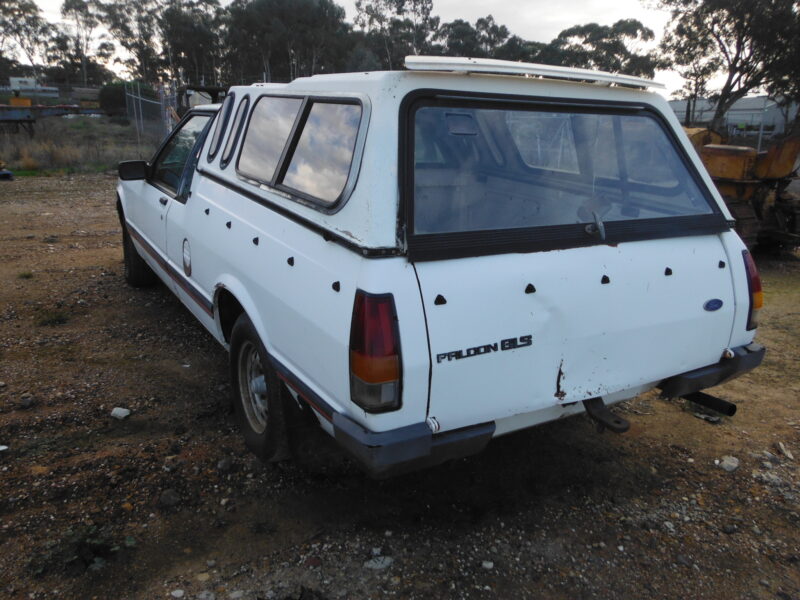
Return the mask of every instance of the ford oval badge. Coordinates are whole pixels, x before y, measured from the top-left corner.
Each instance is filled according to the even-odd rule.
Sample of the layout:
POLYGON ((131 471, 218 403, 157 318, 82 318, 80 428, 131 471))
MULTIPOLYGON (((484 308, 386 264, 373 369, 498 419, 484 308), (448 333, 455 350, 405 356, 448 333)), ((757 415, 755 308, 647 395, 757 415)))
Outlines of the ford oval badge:
POLYGON ((723 305, 723 301, 720 299, 709 299, 704 305, 705 310, 710 312, 719 310, 723 305))

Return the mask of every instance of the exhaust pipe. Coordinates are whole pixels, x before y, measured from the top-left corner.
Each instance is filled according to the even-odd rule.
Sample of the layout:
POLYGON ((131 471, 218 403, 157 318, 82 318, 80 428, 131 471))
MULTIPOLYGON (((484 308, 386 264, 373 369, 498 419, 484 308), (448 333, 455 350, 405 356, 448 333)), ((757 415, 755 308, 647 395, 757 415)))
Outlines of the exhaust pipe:
POLYGON ((681 396, 685 399, 715 411, 726 416, 733 417, 737 410, 737 406, 734 404, 725 400, 712 396, 703 392, 694 392, 681 396))

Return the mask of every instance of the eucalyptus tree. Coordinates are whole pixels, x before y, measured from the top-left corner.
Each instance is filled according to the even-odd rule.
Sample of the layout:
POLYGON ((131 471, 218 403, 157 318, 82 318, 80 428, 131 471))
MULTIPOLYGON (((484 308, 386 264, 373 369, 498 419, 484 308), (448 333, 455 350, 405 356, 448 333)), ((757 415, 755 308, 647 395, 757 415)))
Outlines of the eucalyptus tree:
POLYGON ((664 40, 665 47, 672 49, 676 64, 683 67, 690 66, 695 56, 702 56, 718 67, 715 72, 724 76, 723 84, 711 96, 717 101, 711 127, 718 130, 722 128, 726 114, 736 101, 768 84, 770 80, 769 73, 776 70, 780 64, 786 64, 787 57, 797 57, 797 46, 792 47, 792 36, 786 32, 797 22, 797 0, 662 0, 661 6, 671 10, 671 19, 664 40))

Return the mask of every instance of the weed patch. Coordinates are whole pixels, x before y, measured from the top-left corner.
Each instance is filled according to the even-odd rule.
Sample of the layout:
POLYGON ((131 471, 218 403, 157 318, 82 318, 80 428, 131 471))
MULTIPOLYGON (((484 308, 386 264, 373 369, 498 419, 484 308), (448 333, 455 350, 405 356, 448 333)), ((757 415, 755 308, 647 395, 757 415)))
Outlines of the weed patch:
POLYGON ((125 120, 102 117, 98 118, 80 117, 69 119, 58 117, 49 117, 38 120, 35 126, 36 134, 32 138, 22 134, 0 135, 0 154, 7 163, 9 169, 19 176, 35 174, 44 175, 61 173, 106 171, 115 168, 119 161, 150 157, 164 135, 163 127, 159 121, 147 122, 143 133, 137 135, 136 126, 125 120))
POLYGON ((56 326, 66 324, 70 317, 63 311, 44 311, 37 320, 37 326, 56 326))

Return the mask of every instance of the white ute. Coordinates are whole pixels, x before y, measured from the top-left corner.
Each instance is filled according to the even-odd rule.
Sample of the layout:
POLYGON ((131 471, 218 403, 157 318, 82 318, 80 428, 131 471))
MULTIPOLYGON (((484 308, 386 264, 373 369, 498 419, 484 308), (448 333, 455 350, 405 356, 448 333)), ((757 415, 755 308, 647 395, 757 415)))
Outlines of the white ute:
POLYGON ((187 114, 151 160, 120 163, 117 206, 123 229, 126 280, 144 286, 159 277, 229 352, 236 408, 248 447, 265 461, 285 457, 296 419, 313 419, 376 477, 410 470, 478 452, 495 436, 586 411, 602 426, 621 433, 629 424, 606 407, 656 387, 669 397, 683 396, 731 415, 735 406, 700 391, 752 369, 762 361, 765 349, 753 342, 762 293, 754 262, 732 227, 731 216, 664 98, 647 90, 654 82, 624 75, 503 61, 410 56, 403 71, 312 76, 288 83, 232 87, 221 106, 196 107, 187 114))

